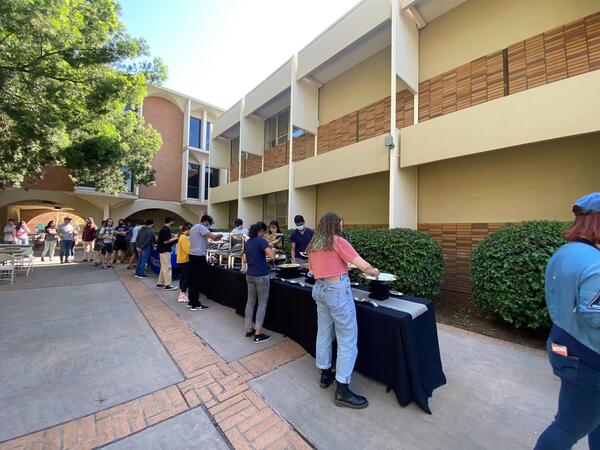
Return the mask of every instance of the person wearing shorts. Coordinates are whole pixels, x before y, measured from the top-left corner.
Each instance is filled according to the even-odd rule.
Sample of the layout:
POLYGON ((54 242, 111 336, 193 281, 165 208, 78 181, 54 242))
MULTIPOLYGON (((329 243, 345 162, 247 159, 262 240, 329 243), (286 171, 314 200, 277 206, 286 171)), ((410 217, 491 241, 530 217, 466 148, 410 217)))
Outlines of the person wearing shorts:
POLYGON ((99 236, 103 243, 101 251, 102 257, 102 268, 108 268, 112 267, 111 261, 112 255, 114 251, 114 247, 113 243, 115 238, 115 229, 113 225, 113 218, 108 218, 104 227, 102 227, 100 231, 99 236))
POLYGON ((114 257, 113 264, 117 262, 118 259, 122 265, 125 261, 125 253, 128 247, 127 236, 129 233, 129 228, 125 223, 124 219, 120 219, 115 231, 114 249, 116 253, 114 257))

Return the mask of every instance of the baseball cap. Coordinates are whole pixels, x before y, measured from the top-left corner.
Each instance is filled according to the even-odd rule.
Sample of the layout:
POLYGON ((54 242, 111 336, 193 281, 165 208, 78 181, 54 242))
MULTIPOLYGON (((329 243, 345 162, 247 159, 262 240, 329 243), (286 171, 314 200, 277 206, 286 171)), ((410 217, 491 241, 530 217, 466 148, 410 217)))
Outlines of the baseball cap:
POLYGON ((577 200, 573 207, 573 212, 577 215, 582 215, 594 213, 600 213, 600 192, 594 192, 584 196, 577 200))

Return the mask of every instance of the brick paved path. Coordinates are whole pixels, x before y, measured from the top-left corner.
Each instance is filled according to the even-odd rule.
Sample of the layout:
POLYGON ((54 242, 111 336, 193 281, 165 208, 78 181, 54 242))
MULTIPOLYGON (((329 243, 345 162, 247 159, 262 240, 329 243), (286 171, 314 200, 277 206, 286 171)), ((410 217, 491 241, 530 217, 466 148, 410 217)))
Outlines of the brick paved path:
POLYGON ((271 408, 246 382, 251 379, 269 372, 304 355, 304 350, 291 339, 228 364, 218 354, 141 281, 134 278, 123 268, 118 268, 117 273, 125 287, 185 378, 182 382, 90 415, 1 443, 0 450, 28 450, 91 449, 104 446, 195 408, 203 408, 234 449, 308 449, 313 448, 297 431, 271 408))

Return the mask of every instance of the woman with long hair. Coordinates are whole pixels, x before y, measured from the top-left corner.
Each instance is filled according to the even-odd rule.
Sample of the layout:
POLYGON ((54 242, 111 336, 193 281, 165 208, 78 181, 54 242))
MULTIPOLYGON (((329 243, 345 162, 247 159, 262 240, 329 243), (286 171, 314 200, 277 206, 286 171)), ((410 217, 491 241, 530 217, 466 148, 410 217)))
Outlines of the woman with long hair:
POLYGON ((549 260, 545 273, 545 293, 548 310, 553 324, 547 344, 547 354, 554 373, 562 380, 558 401, 558 411, 552 424, 541 434, 534 450, 569 449, 579 440, 588 435, 589 449, 600 449, 600 191, 580 198, 572 208, 575 218, 574 222, 564 235, 568 243, 560 247, 549 260))
POLYGON ((49 253, 49 260, 52 261, 57 243, 57 232, 55 222, 54 220, 50 220, 45 228, 44 245, 43 250, 41 256, 41 261, 45 261, 45 256, 49 253))
POLYGON ((178 302, 183 302, 187 303, 189 301, 187 293, 191 275, 189 263, 189 253, 190 249, 189 232, 193 225, 192 223, 186 222, 180 228, 178 235, 178 240, 176 252, 176 261, 180 269, 180 280, 179 285, 180 289, 180 293, 178 297, 178 302))
POLYGON ((92 217, 87 217, 85 220, 86 224, 83 228, 82 234, 82 238, 84 251, 84 258, 81 262, 92 262, 94 258, 93 254, 97 228, 92 217))
POLYGON ((277 220, 271 220, 266 237, 272 247, 281 252, 285 252, 285 244, 284 237, 281 231, 279 223, 277 220))
POLYGON ((30 231, 25 222, 23 221, 19 221, 17 225, 15 230, 16 240, 17 245, 28 245, 28 234, 30 231))
POLYGON ((101 229, 99 235, 102 240, 103 244, 101 252, 102 256, 102 268, 104 269, 112 267, 111 261, 114 248, 115 233, 114 222, 112 218, 107 218, 105 224, 101 229))
POLYGON ((358 351, 357 346, 358 331, 356 317, 356 311, 348 274, 348 263, 352 263, 363 272, 376 278, 380 271, 361 258, 349 242, 342 237, 343 221, 336 213, 328 212, 321 218, 314 235, 307 249, 308 254, 309 268, 316 280, 312 293, 317 305, 318 327, 316 349, 316 365, 321 370, 320 387, 325 389, 336 380, 337 384, 334 400, 335 405, 358 409, 368 407, 368 400, 364 397, 355 394, 348 388, 358 351), (332 343, 335 336, 337 340, 337 358, 335 375, 331 368, 332 360, 332 343))
POLYGON ((263 238, 268 228, 264 222, 258 222, 250 227, 249 234, 249 238, 244 247, 243 261, 247 266, 246 278, 248 287, 248 297, 245 312, 245 321, 246 337, 253 337, 254 343, 260 343, 269 340, 270 336, 262 332, 262 327, 266 313, 270 286, 270 279, 267 258, 274 260, 275 256, 274 251, 270 248, 268 242, 263 238), (258 301, 258 306, 255 322, 253 319, 255 306, 258 301))

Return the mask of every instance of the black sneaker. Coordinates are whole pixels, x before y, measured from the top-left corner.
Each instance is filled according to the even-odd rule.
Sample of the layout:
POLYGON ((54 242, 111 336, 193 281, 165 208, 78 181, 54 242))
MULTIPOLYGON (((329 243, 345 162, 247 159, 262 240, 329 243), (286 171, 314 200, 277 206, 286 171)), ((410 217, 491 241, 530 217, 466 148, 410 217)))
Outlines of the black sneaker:
POLYGON ((171 290, 175 290, 178 288, 175 286, 171 285, 167 285, 163 288, 166 290, 173 291, 171 290))
POLYGON ((163 288, 166 286, 163 284, 156 284, 156 287, 159 288, 163 288))
POLYGON ((245 336, 246 338, 251 337, 255 335, 255 330, 253 329, 249 330, 251 331, 246 332, 245 336))
POLYGON ((198 309, 202 311, 205 310, 209 309, 209 307, 207 305, 201 304, 198 307, 198 309))
POLYGON ((42 256, 41 261, 45 261, 44 256, 43 258, 42 256))
POLYGON ((263 333, 262 333, 258 335, 255 335, 254 339, 254 343, 261 343, 267 341, 271 339, 271 336, 263 333))
POLYGON ((188 303, 187 305, 186 303, 186 307, 188 308, 192 308, 192 305, 188 303))

